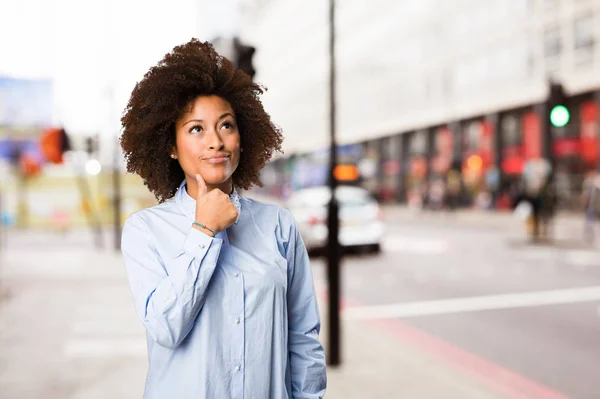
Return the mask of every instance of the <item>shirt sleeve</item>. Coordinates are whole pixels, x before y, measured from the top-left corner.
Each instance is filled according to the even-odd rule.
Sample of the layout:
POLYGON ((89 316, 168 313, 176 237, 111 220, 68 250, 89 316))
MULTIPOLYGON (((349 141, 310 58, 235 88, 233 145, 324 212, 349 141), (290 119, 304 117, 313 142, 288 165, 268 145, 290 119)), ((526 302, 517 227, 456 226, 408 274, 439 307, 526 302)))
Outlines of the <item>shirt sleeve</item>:
POLYGON ((323 348, 319 341, 320 319, 308 254, 296 225, 292 218, 290 233, 286 254, 288 265, 288 292, 287 296, 288 308, 288 334, 292 395, 294 399, 319 399, 324 397, 327 383, 325 357, 323 348))
POLYGON ((169 348, 176 348, 185 338, 191 329, 204 303, 207 289, 217 263, 223 239, 213 238, 191 227, 182 245, 180 253, 171 259, 163 259, 158 253, 151 239, 153 234, 139 215, 135 213, 125 221, 122 236, 122 249, 135 308, 147 331, 159 345, 169 348))

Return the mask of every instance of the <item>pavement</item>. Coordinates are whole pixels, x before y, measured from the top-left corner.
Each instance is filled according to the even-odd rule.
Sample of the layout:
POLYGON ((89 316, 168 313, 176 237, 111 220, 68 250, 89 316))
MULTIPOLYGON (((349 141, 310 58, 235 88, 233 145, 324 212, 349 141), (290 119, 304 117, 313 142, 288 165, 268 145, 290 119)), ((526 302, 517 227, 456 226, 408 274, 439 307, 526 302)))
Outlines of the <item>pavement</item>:
MULTIPOLYGON (((10 232, 0 253, 0 290, 3 294, 0 300, 0 391, 2 399, 63 399, 138 398, 142 396, 147 361, 144 332, 134 312, 121 256, 110 249, 95 249, 91 235, 80 231, 57 235, 39 231, 26 232, 10 232)), ((513 397, 484 379, 431 355, 413 340, 405 339, 408 335, 370 321, 344 320, 342 326, 342 366, 328 369, 329 384, 326 398, 335 399, 370 398, 476 399, 513 397)), ((326 298, 320 294, 319 298, 324 326, 321 337, 327 349, 326 298)), ((323 292, 322 283, 317 281, 317 291, 323 292)))

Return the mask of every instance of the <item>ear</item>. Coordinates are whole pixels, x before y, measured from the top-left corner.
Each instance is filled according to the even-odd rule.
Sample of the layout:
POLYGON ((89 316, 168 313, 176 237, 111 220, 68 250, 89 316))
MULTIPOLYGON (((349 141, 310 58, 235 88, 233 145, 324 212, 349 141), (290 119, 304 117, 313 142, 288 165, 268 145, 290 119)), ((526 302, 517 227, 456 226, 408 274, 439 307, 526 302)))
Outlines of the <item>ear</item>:
POLYGON ((170 157, 173 159, 177 159, 178 156, 176 147, 173 147, 170 152, 170 157))

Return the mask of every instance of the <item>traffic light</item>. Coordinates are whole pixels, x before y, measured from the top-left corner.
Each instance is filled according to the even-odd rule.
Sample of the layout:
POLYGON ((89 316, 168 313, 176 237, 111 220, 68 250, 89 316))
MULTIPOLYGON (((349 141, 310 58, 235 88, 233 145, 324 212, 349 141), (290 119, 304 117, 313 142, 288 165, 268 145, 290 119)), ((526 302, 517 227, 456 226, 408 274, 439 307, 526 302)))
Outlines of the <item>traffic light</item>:
POLYGON ((57 164, 63 164, 63 154, 67 151, 71 151, 71 146, 69 138, 66 132, 63 128, 50 128, 43 133, 40 139, 40 147, 44 155, 49 162, 57 164))
POLYGON ((550 85, 550 90, 548 100, 549 123, 554 127, 561 128, 567 126, 571 118, 569 110, 566 103, 567 98, 563 86, 558 83, 552 82, 550 85))
POLYGON ((253 65, 253 57, 256 50, 255 47, 250 46, 243 44, 236 38, 234 41, 234 49, 236 64, 237 68, 243 71, 247 74, 253 79, 256 71, 253 65))

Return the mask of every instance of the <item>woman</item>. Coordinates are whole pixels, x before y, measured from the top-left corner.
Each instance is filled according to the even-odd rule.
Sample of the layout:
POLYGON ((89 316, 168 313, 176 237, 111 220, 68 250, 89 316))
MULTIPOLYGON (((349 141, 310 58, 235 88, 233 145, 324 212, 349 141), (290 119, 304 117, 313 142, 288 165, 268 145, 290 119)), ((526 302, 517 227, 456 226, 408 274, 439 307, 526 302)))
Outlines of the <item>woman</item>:
POLYGON ((259 172, 275 151, 281 151, 282 136, 280 130, 272 124, 259 99, 262 89, 226 59, 218 55, 210 44, 193 40, 184 45, 178 46, 147 73, 134 89, 122 119, 123 131, 121 142, 129 172, 137 173, 161 204, 132 214, 124 223, 122 248, 136 310, 147 331, 149 366, 144 397, 165 399, 278 398, 322 398, 325 392, 326 376, 323 349, 318 339, 320 324, 309 259, 292 215, 282 208, 241 197, 236 189, 260 185, 259 172))

